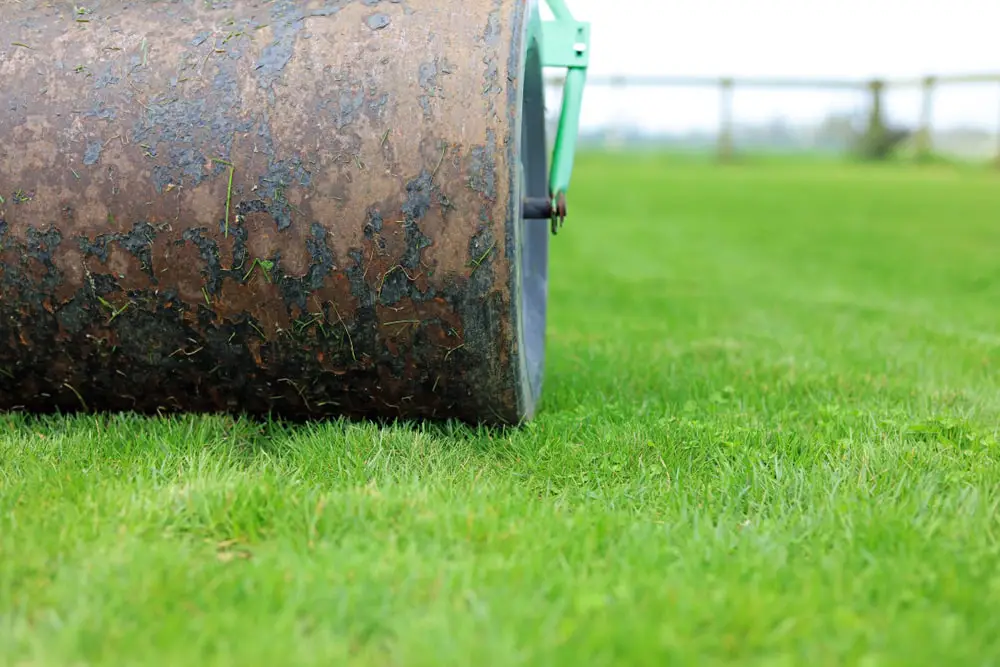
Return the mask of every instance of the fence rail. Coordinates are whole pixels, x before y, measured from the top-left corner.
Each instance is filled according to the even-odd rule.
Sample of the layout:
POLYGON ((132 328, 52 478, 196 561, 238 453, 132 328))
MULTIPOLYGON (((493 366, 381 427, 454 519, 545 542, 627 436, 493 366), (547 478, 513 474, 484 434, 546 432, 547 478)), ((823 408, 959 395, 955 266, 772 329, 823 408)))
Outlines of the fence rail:
MULTIPOLYGON (((934 98, 941 86, 957 84, 995 84, 1000 95, 1000 73, 971 73, 959 75, 931 75, 914 78, 884 79, 790 78, 768 77, 731 77, 620 75, 589 76, 588 86, 614 88, 657 88, 688 87, 715 88, 719 91, 720 108, 717 147, 719 159, 728 160, 734 155, 734 119, 735 115, 734 92, 739 88, 800 89, 855 91, 867 95, 868 115, 864 141, 875 153, 883 148, 888 133, 883 101, 886 91, 902 89, 919 89, 921 93, 919 121, 913 134, 914 152, 916 159, 927 159, 934 151, 932 138, 934 98)), ((998 112, 995 155, 996 164, 1000 168, 1000 114, 998 112)), ((560 86, 564 80, 561 76, 547 78, 550 85, 560 86)))
MULTIPOLYGON (((943 84, 984 83, 1000 83, 1000 73, 981 73, 977 74, 931 76, 882 80, 877 79, 799 78, 767 77, 723 77, 642 75, 589 75, 588 84, 600 86, 618 85, 668 87, 673 86, 712 86, 727 81, 743 87, 796 88, 833 88, 862 90, 870 87, 873 81, 882 81, 885 85, 895 87, 913 87, 922 86, 928 79, 943 84)), ((561 83, 563 77, 550 77, 549 81, 561 83)))

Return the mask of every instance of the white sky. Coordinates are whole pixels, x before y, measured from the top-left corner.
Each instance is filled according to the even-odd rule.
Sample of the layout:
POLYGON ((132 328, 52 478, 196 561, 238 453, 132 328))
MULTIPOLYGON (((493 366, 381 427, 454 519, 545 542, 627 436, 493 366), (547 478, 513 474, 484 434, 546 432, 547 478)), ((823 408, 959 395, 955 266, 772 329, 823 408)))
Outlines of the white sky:
MULTIPOLYGON (((596 74, 651 74, 729 76, 822 77, 829 78, 918 77, 930 74, 1000 72, 1000 0, 691 0, 565 0, 576 17, 593 23, 591 73, 596 74)), ((710 90, 666 90, 634 91, 614 98, 605 90, 590 86, 585 99, 584 122, 588 125, 616 120, 648 126, 712 127, 718 115, 718 97, 710 90)), ((834 108, 860 109, 864 99, 850 93, 766 90, 737 93, 737 120, 821 117, 834 108)), ((936 100, 935 119, 941 125, 972 124, 994 130, 1000 122, 1000 84, 943 87, 936 100)), ((915 121, 919 111, 919 94, 901 91, 888 95, 889 113, 894 120, 915 121)))

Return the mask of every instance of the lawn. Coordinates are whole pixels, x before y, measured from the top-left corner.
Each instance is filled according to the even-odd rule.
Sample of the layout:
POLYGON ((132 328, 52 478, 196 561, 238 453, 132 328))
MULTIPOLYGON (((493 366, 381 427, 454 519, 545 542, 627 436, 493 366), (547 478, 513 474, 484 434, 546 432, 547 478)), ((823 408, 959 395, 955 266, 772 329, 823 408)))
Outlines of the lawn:
POLYGON ((383 428, 362 423, 288 427, 222 419, 0 418, 0 664, 15 665, 691 665, 1000 665, 1000 476, 1000 173, 946 167, 869 167, 776 161, 720 167, 692 160, 588 154, 579 159, 566 227, 554 241, 548 374, 544 407, 536 422, 504 435, 452 425, 383 428))

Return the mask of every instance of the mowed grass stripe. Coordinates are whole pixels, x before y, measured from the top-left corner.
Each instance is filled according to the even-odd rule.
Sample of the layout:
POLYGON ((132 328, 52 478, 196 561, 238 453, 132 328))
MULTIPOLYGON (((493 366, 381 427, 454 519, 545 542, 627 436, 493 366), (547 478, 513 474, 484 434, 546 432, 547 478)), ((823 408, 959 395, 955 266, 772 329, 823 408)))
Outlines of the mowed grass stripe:
POLYGON ((504 665, 717 664, 737 659, 749 664, 992 664, 1000 653, 1000 595, 998 394, 1000 178, 988 172, 781 162, 720 167, 658 156, 584 155, 575 175, 571 220, 554 241, 548 376, 543 414, 522 429, 496 433, 454 425, 385 427, 339 423, 294 427, 214 417, 139 419, 126 416, 0 419, 0 660, 6 664, 209 664, 504 665))

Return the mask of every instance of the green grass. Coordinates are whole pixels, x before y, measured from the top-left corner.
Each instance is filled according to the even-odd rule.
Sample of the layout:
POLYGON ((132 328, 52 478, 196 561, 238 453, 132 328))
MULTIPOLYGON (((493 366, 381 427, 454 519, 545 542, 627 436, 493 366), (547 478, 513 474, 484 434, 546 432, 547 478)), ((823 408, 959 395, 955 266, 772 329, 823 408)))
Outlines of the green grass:
POLYGON ((503 436, 454 426, 381 428, 363 424, 288 428, 219 419, 1 418, 0 434, 0 663, 12 665, 612 665, 719 664, 784 665, 984 665, 1000 663, 1000 448, 997 438, 1000 391, 1000 174, 948 167, 866 167, 772 161, 726 167, 666 158, 586 155, 579 159, 566 229, 554 240, 548 375, 544 410, 535 423, 503 436))

